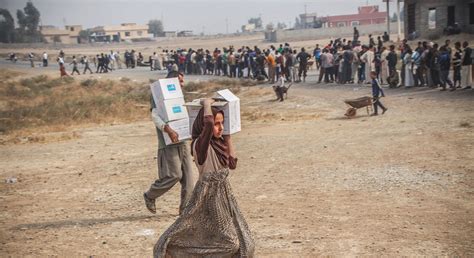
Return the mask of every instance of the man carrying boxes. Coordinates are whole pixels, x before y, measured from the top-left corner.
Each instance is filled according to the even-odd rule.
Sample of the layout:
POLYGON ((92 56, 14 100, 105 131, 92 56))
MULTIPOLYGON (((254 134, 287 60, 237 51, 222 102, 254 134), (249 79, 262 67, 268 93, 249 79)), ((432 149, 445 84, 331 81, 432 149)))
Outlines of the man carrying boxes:
POLYGON ((181 185, 181 199, 179 211, 181 213, 192 194, 198 175, 192 169, 192 161, 189 146, 186 140, 191 138, 189 127, 189 120, 187 111, 184 105, 184 99, 181 87, 183 80, 183 75, 179 73, 178 77, 163 79, 156 82, 150 85, 152 93, 151 101, 152 119, 156 127, 159 145, 157 158, 159 179, 155 181, 144 195, 145 203, 148 210, 153 213, 156 213, 155 199, 161 196, 174 186, 179 181, 181 185))

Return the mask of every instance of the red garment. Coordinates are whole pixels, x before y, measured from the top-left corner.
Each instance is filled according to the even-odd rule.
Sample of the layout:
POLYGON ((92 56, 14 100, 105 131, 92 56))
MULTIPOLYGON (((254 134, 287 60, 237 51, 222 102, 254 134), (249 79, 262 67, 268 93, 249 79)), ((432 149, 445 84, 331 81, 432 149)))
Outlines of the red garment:
POLYGON ((64 64, 60 63, 60 75, 61 77, 65 76, 69 76, 68 75, 65 69, 64 64))

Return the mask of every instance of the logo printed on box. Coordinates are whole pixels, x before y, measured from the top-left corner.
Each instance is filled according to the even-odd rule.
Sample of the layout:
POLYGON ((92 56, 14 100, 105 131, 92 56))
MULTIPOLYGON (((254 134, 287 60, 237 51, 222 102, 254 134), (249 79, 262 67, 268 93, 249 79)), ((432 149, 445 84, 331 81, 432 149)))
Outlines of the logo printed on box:
POLYGON ((174 113, 181 113, 182 111, 181 107, 179 106, 174 106, 176 107, 172 107, 173 114, 174 113))
POLYGON ((169 84, 167 85, 168 91, 176 91, 176 87, 175 84, 169 84))

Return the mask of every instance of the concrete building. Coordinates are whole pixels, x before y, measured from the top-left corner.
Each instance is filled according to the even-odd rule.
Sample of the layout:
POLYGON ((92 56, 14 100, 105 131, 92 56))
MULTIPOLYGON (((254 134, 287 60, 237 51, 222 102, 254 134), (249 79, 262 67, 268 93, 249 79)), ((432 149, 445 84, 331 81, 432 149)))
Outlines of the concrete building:
POLYGON ((386 23, 387 19, 387 12, 379 12, 379 6, 375 5, 365 6, 358 7, 358 14, 341 15, 331 16, 322 17, 322 28, 345 27, 355 27, 363 25, 379 24, 386 23))
POLYGON ((301 28, 316 28, 318 23, 318 21, 322 18, 317 16, 317 13, 304 13, 306 14, 301 14, 299 15, 300 17, 301 28))
POLYGON ((418 37, 423 38, 428 38, 436 37, 443 34, 444 29, 449 26, 453 26, 457 23, 461 31, 467 33, 474 33, 474 0, 404 0, 405 6, 404 24, 405 28, 405 37, 411 39, 418 37))
POLYGON ((118 26, 101 26, 91 29, 91 40, 98 42, 111 42, 113 41, 118 42, 128 40, 133 40, 149 38, 148 31, 148 25, 139 25, 135 23, 123 23, 118 26))
POLYGON ((40 26, 39 29, 46 43, 52 43, 54 42, 66 44, 73 44, 78 43, 79 36, 79 32, 83 29, 81 25, 69 25, 65 26, 65 29, 55 28, 57 27, 47 25, 45 26, 40 26))
POLYGON ((178 38, 179 37, 190 37, 194 36, 193 31, 188 30, 184 30, 177 33, 178 38))
POLYGON ((256 30, 256 25, 252 23, 253 24, 246 24, 241 27, 243 33, 247 33, 252 32, 256 30))
POLYGON ((172 37, 177 37, 177 32, 175 31, 163 31, 163 32, 162 36, 165 37, 169 38, 172 37))

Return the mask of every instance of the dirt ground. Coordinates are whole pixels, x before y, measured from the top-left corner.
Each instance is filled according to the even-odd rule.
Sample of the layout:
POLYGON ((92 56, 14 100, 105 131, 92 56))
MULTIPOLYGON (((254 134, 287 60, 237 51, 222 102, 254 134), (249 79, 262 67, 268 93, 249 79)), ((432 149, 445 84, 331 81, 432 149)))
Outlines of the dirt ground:
MULTIPOLYGON (((243 131, 233 136, 240 165, 229 176, 235 195, 255 237, 258 257, 369 256, 474 256, 474 105, 474 91, 441 92, 430 89, 387 89, 383 102, 389 109, 385 116, 369 117, 362 108, 354 120, 343 117, 346 107, 342 100, 370 95, 370 87, 357 85, 328 85, 315 83, 315 73, 312 69, 308 83, 293 85, 285 102, 277 103, 269 85, 243 87, 238 95, 241 99, 243 131)), ((82 125, 68 131, 76 136, 69 140, 0 146, 0 256, 73 256, 144 257, 151 256, 153 246, 163 231, 177 218, 179 199, 179 184, 157 201, 158 214, 152 215, 145 208, 142 194, 157 177, 156 153, 157 141, 153 122, 147 120, 128 124, 82 125), (16 178, 18 182, 6 183, 10 178, 16 178)), ((145 81, 158 76, 144 69, 118 71, 107 75, 82 76, 78 78, 118 78, 122 76, 145 81)), ((27 71, 29 76, 45 73, 58 76, 57 67, 29 69, 26 62, 14 65, 3 62, 0 66, 27 71)), ((209 79, 190 76, 187 81, 209 79)))
MULTIPOLYGON (((276 103, 268 85, 241 89, 243 131, 234 136, 240 166, 229 176, 234 191, 256 239, 258 257, 306 257, 318 255, 342 256, 369 255, 415 255, 474 256, 474 164, 473 159, 474 91, 441 92, 427 89, 387 90, 388 97, 383 100, 390 110, 383 116, 369 117, 360 109, 356 119, 345 119, 343 99, 369 95, 369 87, 352 85, 342 86, 309 83, 293 86, 286 102, 276 103)), ((5 145, 0 148, 1 179, 16 177, 18 182, 9 184, 1 181, 0 250, 2 256, 133 256, 150 256, 154 244, 162 232, 176 219, 179 199, 179 185, 157 201, 158 213, 152 216, 143 205, 142 194, 157 176, 156 157, 157 140, 151 120, 128 124, 103 125, 73 130, 81 137, 72 140, 40 144, 5 145)))

